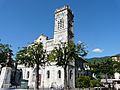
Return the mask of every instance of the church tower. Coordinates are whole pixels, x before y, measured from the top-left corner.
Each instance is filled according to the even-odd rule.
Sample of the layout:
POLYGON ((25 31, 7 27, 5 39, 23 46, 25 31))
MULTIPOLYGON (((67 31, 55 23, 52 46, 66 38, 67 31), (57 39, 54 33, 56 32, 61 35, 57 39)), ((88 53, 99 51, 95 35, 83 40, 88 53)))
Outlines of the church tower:
MULTIPOLYGON (((74 44, 74 23, 73 19, 74 21, 74 16, 72 12, 69 7, 70 6, 64 6, 64 7, 56 9, 55 14, 55 19, 54 34, 54 44, 57 44, 61 42, 71 43, 72 41, 74 44)), ((69 66, 68 65, 67 72, 67 81, 68 81, 67 85, 73 88, 74 86, 75 88, 75 69, 69 66)), ((69 63, 74 66, 76 64, 73 62, 69 63)))
POLYGON ((67 43, 71 42, 74 42, 74 38, 73 27, 73 23, 74 21, 73 20, 74 16, 72 12, 68 6, 64 6, 64 7, 57 9, 56 8, 55 15, 55 20, 54 33, 54 37, 55 43, 62 42, 69 42, 67 43))

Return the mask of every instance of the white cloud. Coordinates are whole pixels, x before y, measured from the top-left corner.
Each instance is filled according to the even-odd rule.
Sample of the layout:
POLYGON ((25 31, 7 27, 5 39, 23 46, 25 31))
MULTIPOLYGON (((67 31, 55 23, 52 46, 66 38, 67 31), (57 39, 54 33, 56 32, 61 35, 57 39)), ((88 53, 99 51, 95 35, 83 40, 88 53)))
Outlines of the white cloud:
POLYGON ((78 41, 78 44, 82 43, 82 41, 78 41))
POLYGON ((94 48, 96 49, 91 50, 96 53, 100 53, 104 51, 105 50, 103 50, 99 48, 94 48))

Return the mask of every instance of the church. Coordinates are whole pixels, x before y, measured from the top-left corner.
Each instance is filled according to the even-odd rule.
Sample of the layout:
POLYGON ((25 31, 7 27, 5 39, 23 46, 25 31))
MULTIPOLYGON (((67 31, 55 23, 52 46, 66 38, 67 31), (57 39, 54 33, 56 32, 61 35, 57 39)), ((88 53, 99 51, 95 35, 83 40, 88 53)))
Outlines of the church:
MULTIPOLYGON (((48 39, 48 37, 44 35, 43 34, 38 37, 34 42, 42 42, 45 50, 46 50, 48 54, 49 53, 53 50, 55 46, 61 42, 74 42, 74 17, 73 13, 70 8, 69 6, 64 6, 55 10, 54 27, 54 35, 52 39, 48 39)), ((39 71, 39 88, 52 88, 50 87, 59 88, 63 88, 64 86, 64 71, 62 67, 59 67, 55 65, 55 62, 52 62, 50 66, 41 67, 39 71)), ((34 88, 35 86, 35 68, 26 67, 23 65, 18 65, 18 69, 22 69, 23 74, 23 78, 24 80, 28 80, 28 87, 30 88, 34 88)), ((76 87, 75 86, 75 68, 72 68, 68 67, 68 72, 67 70, 68 78, 67 77, 68 82, 67 85, 72 88, 76 87)), ((74 63, 73 64, 74 66, 74 63)))

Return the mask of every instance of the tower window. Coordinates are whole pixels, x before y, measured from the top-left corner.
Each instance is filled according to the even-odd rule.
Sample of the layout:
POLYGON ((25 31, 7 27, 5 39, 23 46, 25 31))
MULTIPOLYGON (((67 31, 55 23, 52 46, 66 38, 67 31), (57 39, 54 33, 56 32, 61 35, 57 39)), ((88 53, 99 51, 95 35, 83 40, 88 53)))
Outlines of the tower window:
POLYGON ((62 71, 58 70, 58 78, 61 78, 61 72, 62 71))
POLYGON ((27 73, 27 78, 29 78, 29 70, 27 73))
POLYGON ((60 27, 60 22, 58 20, 58 30, 60 27))
POLYGON ((58 22, 58 29, 63 29, 64 27, 64 20, 62 19, 61 18, 58 22))
POLYGON ((70 79, 72 79, 72 74, 73 76, 72 70, 70 70, 70 79))
POLYGON ((48 69, 47 74, 47 78, 50 78, 50 71, 48 69))

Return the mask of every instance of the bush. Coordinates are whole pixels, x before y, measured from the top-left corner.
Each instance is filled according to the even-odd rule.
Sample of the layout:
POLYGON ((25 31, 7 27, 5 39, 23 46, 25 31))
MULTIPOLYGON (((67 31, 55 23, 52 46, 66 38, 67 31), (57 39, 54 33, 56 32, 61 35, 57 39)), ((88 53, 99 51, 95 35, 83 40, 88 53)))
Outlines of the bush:
POLYGON ((101 86, 101 85, 100 81, 92 78, 88 76, 85 76, 81 75, 80 77, 76 79, 76 87, 79 88, 86 88, 93 87, 97 87, 101 86))
POLYGON ((85 76, 81 75, 80 77, 76 79, 76 86, 79 88, 86 88, 90 86, 90 77, 89 76, 85 76))

